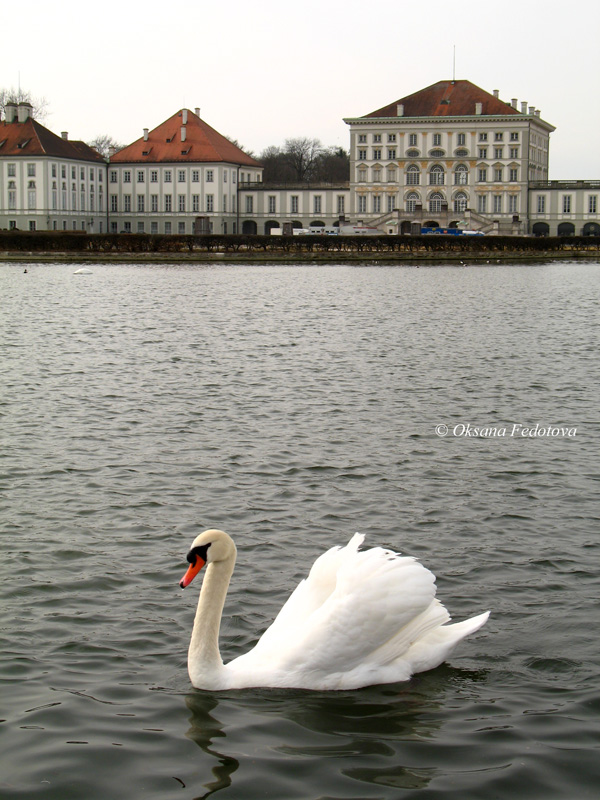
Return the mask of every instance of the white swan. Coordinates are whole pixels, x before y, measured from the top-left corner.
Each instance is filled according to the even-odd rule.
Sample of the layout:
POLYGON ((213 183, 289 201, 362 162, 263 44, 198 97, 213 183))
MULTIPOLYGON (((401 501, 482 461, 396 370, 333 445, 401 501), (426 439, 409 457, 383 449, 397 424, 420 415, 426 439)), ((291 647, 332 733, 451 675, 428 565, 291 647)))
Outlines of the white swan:
POLYGON ((181 588, 187 587, 204 565, 208 565, 201 590, 188 653, 188 670, 193 687, 214 690, 260 687, 282 687, 321 690, 353 689, 371 685, 408 680, 412 674, 434 668, 445 660, 458 642, 481 627, 488 620, 488 612, 457 624, 445 625, 450 619, 448 612, 435 597, 435 576, 413 558, 403 557, 381 548, 358 551, 365 537, 357 533, 345 547, 335 547, 322 554, 314 563, 307 579, 300 582, 275 619, 251 651, 224 665, 220 655, 218 641, 221 616, 236 557, 236 546, 224 531, 208 530, 196 537, 187 556, 189 567, 180 584, 181 588))

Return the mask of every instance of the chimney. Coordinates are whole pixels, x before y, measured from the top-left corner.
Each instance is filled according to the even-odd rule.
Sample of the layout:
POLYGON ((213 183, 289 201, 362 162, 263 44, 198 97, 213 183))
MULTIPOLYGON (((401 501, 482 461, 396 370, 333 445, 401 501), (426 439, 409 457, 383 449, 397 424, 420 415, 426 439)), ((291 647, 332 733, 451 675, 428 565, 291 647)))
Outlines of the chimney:
POLYGON ((529 106, 529 115, 533 116, 535 112, 535 107, 533 106, 529 106))
POLYGON ((187 130, 185 126, 182 126, 181 129, 181 141, 182 143, 186 141, 186 134, 187 130))
POLYGON ((14 123, 17 119, 17 104, 14 102, 8 102, 5 106, 5 121, 8 123, 14 123))
POLYGON ((498 99, 499 97, 499 90, 494 88, 493 93, 494 98, 498 99))
POLYGON ((188 110, 187 109, 183 109, 182 112, 182 124, 185 125, 187 124, 188 112, 188 110))
POLYGON ((397 107, 397 116, 399 117, 403 117, 404 115, 404 105, 402 104, 398 104, 397 107))
POLYGON ((195 115, 198 117, 200 117, 200 109, 201 108, 197 107, 195 109, 195 115))
POLYGON ((512 98, 511 101, 511 105, 513 109, 517 110, 517 106, 518 100, 517 98, 512 98))
POLYGON ((63 140, 67 141, 68 139, 68 132, 64 131, 60 133, 63 140))
POLYGON ((31 117, 33 109, 30 103, 26 102, 20 102, 17 107, 18 122, 23 123, 27 121, 31 117))
POLYGON ((475 115, 482 115, 483 105, 480 101, 475 104, 475 115))
POLYGON ((526 114, 527 114, 527 101, 522 101, 521 104, 521 113, 526 114))
POLYGON ((110 145, 109 147, 109 151, 108 152, 110 157, 114 155, 118 152, 118 148, 114 145, 110 145))
POLYGON ((541 113, 540 109, 536 109, 535 112, 535 116, 539 118, 541 114, 541 113))
POLYGON ((144 141, 148 141, 149 135, 149 130, 148 128, 144 128, 143 131, 143 137, 144 141))

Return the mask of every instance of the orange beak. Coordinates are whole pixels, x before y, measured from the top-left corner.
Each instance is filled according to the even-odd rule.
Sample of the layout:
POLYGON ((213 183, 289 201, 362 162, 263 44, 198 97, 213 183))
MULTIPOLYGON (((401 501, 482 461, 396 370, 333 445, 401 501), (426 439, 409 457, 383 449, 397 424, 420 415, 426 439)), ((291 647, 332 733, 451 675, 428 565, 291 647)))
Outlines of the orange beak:
POLYGON ((182 589, 187 587, 201 570, 207 561, 198 556, 196 556, 195 562, 189 566, 187 571, 181 580, 179 585, 182 589))

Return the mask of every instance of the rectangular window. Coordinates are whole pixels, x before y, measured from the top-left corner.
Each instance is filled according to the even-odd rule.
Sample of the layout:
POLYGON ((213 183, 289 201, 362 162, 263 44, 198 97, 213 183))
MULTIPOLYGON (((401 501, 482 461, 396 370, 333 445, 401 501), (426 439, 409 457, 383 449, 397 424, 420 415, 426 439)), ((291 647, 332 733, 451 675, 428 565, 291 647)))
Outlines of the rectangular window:
POLYGON ((164 196, 164 211, 167 212, 171 212, 172 210, 172 195, 169 194, 164 196))
POLYGON ((387 200, 387 211, 389 212, 393 212, 396 208, 396 196, 394 195, 388 195, 387 200))
POLYGON ((389 135, 388 133, 387 139, 388 143, 395 143, 396 141, 396 134, 394 133, 390 133, 389 135))
POLYGON ((503 157, 503 148, 501 147, 498 147, 494 148, 494 158, 497 159, 502 159, 503 157))
POLYGON ((214 173, 212 169, 206 171, 206 182, 213 182, 214 178, 214 173))
POLYGON ((164 182, 167 183, 171 183, 172 181, 172 171, 170 170, 165 170, 164 175, 164 182))
POLYGON ((588 214, 596 214, 598 205, 597 202, 597 195, 590 195, 588 198, 588 214))
POLYGON ((178 211, 183 214, 186 210, 186 196, 182 194, 178 195, 178 211))
POLYGON ((30 177, 35 177, 36 175, 36 164, 34 163, 31 163, 27 164, 27 176, 30 177))
MULTIPOLYGON (((206 196, 206 212, 214 212, 214 197, 211 193, 206 196)), ((251 200, 253 198, 246 198, 246 201, 251 200)), ((246 202, 247 207, 249 202, 246 202)))
POLYGON ((513 159, 518 159, 519 157, 519 148, 517 147, 511 147, 510 150, 510 158, 513 159))
POLYGON ((223 182, 226 183, 228 182, 228 172, 229 171, 225 170, 223 172, 223 182))
POLYGON ((313 197, 313 213, 316 214, 321 214, 322 201, 322 197, 319 195, 313 197))
POLYGON ((158 232, 158 222, 156 221, 151 221, 151 234, 157 234, 158 232))
POLYGON ((366 213, 366 196, 362 195, 359 195, 357 199, 358 199, 358 213, 366 213))
POLYGON ((487 169, 485 168, 480 168, 478 171, 478 181, 481 182, 487 182, 487 169))
POLYGON ((498 168, 494 170, 494 181, 497 182, 502 182, 503 178, 503 172, 502 168, 498 168))
POLYGON ((172 232, 172 225, 170 221, 166 221, 168 222, 165 222, 165 229, 164 231, 166 235, 170 235, 172 232))
POLYGON ((123 173, 123 182, 126 183, 130 183, 131 181, 131 171, 127 170, 126 169, 123 173))
POLYGON ((503 141, 503 132, 496 132, 494 136, 496 142, 497 141, 503 141))
POLYGON ((123 196, 124 206, 124 212, 131 212, 131 195, 125 195, 123 196))
POLYGON ((199 182, 200 178, 200 173, 198 169, 192 171, 192 182, 197 183, 199 182))
POLYGON ((381 152, 382 154, 381 148, 373 148, 373 160, 381 160, 381 152))
POLYGON ((572 213, 571 212, 571 195, 564 195, 562 199, 562 212, 566 214, 572 213))
POLYGON ((200 196, 197 194, 193 195, 192 196, 192 211, 196 213, 199 213, 200 209, 200 196))
POLYGON ((516 214, 518 211, 518 195, 509 195, 508 200, 508 209, 509 213, 516 214))
POLYGON ((57 176, 57 166, 56 164, 52 164, 51 171, 52 169, 51 175, 52 173, 52 177, 56 178, 57 176))
POLYGON ((156 213, 159 210, 158 205, 158 195, 154 194, 150 196, 151 204, 151 211, 156 213))
POLYGON ((538 195, 537 198, 537 213, 543 214, 546 210, 546 197, 543 195, 538 195))
POLYGON ((275 214, 276 212, 276 196, 268 196, 268 213, 271 214, 275 214))
POLYGON ((118 196, 114 194, 110 196, 110 201, 111 205, 110 210, 114 213, 118 211, 118 196))
POLYGON ((298 213, 299 200, 299 196, 291 196, 290 201, 290 212, 294 214, 298 213))
POLYGON ((437 133, 434 133, 432 137, 433 146, 437 147, 441 146, 441 134, 437 133))
POLYGON ((186 180, 186 174, 185 170, 178 170, 178 182, 185 182, 186 180))
POLYGON ((487 148, 485 147, 481 147, 483 148, 479 148, 479 158, 482 159, 487 159, 487 148))
POLYGON ((366 134, 359 134, 358 137, 358 142, 361 143, 366 143, 367 139, 366 134))
POLYGON ((140 170, 138 171, 137 172, 137 182, 142 184, 145 180, 145 175, 144 171, 140 170))
POLYGON ((388 148, 388 155, 387 153, 388 160, 395 160, 396 158, 396 149, 394 148, 388 148))
MULTIPOLYGON (((111 221, 110 226, 110 232, 113 233, 117 233, 118 231, 118 226, 116 221, 111 221)), ((64 225, 67 223, 63 223, 63 228, 64 230, 64 225)))
POLYGON ((246 213, 253 213, 253 199, 255 199, 251 196, 246 196, 245 201, 245 209, 246 213))
POLYGON ((509 181, 514 182, 518 181, 518 169, 512 167, 509 171, 509 181))
POLYGON ((128 222, 124 222, 124 232, 129 233, 131 233, 131 222, 127 221, 128 222))
POLYGON ((185 222, 181 220, 178 224, 178 234, 183 236, 186 232, 185 227, 185 222))
POLYGON ((374 134, 373 137, 373 142, 376 143, 380 143, 381 141, 381 134, 374 134))
POLYGON ((16 177, 16 164, 8 164, 7 167, 7 171, 8 177, 16 177))
POLYGON ((29 230, 31 231, 35 231, 36 229, 36 222, 32 220, 33 221, 29 221, 29 230))
POLYGON ((110 173, 110 183, 117 183, 117 171, 115 170, 111 170, 110 173))
POLYGON ((487 142, 488 140, 488 134, 486 133, 480 133, 479 136, 479 141, 483 142, 487 142))
POLYGON ((496 215, 502 213, 502 195, 493 195, 493 211, 496 215))
POLYGON ((345 196, 343 195, 338 195, 337 198, 337 213, 340 214, 344 214, 345 212, 345 196))
POLYGON ((466 135, 463 133, 459 133, 457 136, 457 145, 462 146, 466 145, 465 144, 466 139, 466 135))
POLYGON ((478 212, 483 214, 487 212, 487 196, 485 195, 479 195, 478 198, 478 212))
POLYGON ((367 159, 367 150, 365 149, 359 149, 358 152, 358 159, 359 161, 363 161, 367 159))
POLYGON ((80 180, 83 181, 85 180, 85 168, 81 167, 80 170, 80 180))
POLYGON ((137 226, 137 233, 141 233, 142 235, 145 231, 144 230, 144 222, 140 221, 138 221, 137 226))
POLYGON ((76 178, 76 169, 77 168, 73 167, 71 169, 71 176, 72 180, 75 180, 76 178))
POLYGON ((519 133, 517 132, 511 132, 510 135, 510 141, 519 141, 519 133))
POLYGON ((417 134, 412 133, 410 134, 409 135, 409 146, 417 146, 417 134))
POLYGON ((137 210, 140 214, 145 212, 145 196, 143 195, 137 195, 137 210))
POLYGON ((35 210, 36 208, 36 191, 35 189, 31 189, 29 190, 28 191, 28 210, 35 210))
POLYGON ((223 212, 226 213, 227 211, 227 195, 224 195, 223 198, 223 212))

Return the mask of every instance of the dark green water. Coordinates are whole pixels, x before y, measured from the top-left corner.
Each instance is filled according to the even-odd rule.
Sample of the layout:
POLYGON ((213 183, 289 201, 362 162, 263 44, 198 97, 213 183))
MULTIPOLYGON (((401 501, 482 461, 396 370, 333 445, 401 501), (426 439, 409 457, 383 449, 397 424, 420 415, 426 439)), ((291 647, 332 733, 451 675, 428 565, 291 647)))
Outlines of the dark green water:
POLYGON ((599 337, 597 264, 478 267, 301 267, 97 266, 89 276, 74 276, 74 266, 0 265, 0 473, 1 509, 0 797, 91 800, 201 798, 308 800, 526 798, 581 800, 598 796, 599 693, 599 337), (417 556, 438 576, 438 595, 458 620, 491 608, 491 621, 457 650, 448 664, 405 683, 340 693, 256 690, 213 694, 190 689, 185 661, 198 589, 178 590, 189 543, 205 527, 222 527, 235 538, 239 553, 221 632, 225 661, 250 647, 320 552, 361 530, 369 543, 417 556))

